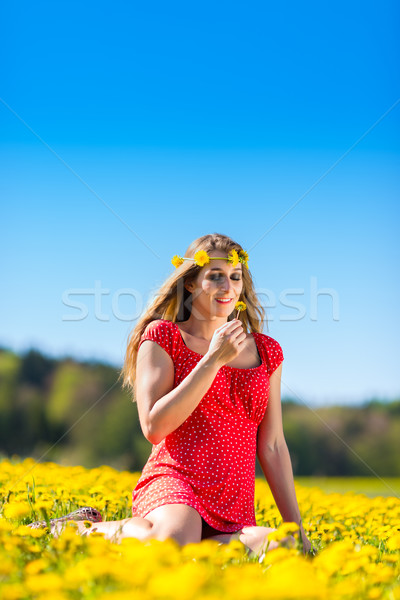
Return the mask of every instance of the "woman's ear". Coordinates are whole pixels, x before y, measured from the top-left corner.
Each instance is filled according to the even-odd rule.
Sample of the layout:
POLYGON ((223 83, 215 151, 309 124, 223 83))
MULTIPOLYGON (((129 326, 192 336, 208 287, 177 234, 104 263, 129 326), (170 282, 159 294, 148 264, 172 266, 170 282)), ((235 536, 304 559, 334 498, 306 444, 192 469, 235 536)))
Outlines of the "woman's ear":
POLYGON ((194 286, 192 282, 189 282, 184 284, 185 288, 188 292, 192 293, 192 292, 194 288, 194 286))

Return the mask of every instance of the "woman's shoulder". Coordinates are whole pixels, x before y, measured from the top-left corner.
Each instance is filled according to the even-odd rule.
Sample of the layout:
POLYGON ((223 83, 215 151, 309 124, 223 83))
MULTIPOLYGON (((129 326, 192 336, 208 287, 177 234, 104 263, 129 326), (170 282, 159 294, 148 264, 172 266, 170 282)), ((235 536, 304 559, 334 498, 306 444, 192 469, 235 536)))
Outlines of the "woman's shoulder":
POLYGON ((159 318, 161 319, 155 319, 149 322, 146 327, 144 331, 144 332, 153 331, 161 332, 174 331, 174 324, 172 321, 165 319, 159 318))
POLYGON ((164 319, 155 319, 149 322, 143 331, 141 338, 149 338, 156 339, 159 337, 172 339, 176 338, 179 332, 172 321, 164 319))
POLYGON ((259 331, 256 335, 260 341, 264 349, 266 360, 271 372, 275 370, 284 359, 282 347, 278 341, 270 336, 260 332, 259 331))
POLYGON ((139 345, 146 340, 150 340, 157 343, 172 356, 175 356, 176 349, 178 345, 178 342, 173 322, 165 319, 156 319, 148 323, 141 336, 139 345))
POLYGON ((255 334, 261 342, 262 342, 268 346, 275 346, 277 343, 278 347, 280 345, 278 341, 276 339, 265 333, 261 333, 260 331, 256 331, 255 334))

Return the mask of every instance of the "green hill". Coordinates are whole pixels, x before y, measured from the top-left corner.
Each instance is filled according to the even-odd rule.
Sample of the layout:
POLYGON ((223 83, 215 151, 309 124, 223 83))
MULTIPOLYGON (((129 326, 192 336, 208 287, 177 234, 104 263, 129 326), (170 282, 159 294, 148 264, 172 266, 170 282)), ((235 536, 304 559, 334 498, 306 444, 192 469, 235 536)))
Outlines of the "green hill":
MULTIPOLYGON (((49 358, 33 349, 20 356, 6 349, 0 349, 0 454, 7 457, 15 455, 71 465, 82 465, 89 468, 104 464, 120 469, 141 470, 152 447, 141 433, 136 404, 132 403, 129 393, 121 389, 118 369, 105 364, 94 362, 79 362, 71 358, 57 360, 49 358)), ((336 406, 311 410, 287 398, 282 403, 285 436, 292 459, 295 476, 372 476, 374 472, 380 476, 400 476, 400 399, 392 402, 367 401, 361 406, 336 406)), ((262 473, 257 464, 257 475, 262 473)))

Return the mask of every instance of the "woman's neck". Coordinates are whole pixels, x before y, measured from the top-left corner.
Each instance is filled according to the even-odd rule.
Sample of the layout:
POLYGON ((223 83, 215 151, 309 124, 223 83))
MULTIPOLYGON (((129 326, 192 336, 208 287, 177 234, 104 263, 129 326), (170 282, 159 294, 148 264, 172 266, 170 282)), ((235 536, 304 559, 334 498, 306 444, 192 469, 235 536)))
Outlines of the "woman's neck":
POLYGON ((190 335, 199 339, 200 340, 210 342, 216 330, 227 322, 227 319, 223 317, 217 317, 213 320, 204 320, 196 319, 192 314, 188 320, 179 324, 184 326, 184 331, 190 335))

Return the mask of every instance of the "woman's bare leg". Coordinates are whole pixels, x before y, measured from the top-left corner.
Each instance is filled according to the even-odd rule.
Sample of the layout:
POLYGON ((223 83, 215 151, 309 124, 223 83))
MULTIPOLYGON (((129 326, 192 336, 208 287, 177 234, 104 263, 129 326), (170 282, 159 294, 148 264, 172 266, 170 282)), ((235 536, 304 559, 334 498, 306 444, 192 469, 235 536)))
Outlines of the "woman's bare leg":
MULTIPOLYGON (((134 538, 144 541, 151 539, 157 539, 162 541, 168 538, 174 539, 179 545, 200 542, 202 526, 200 514, 192 507, 182 504, 168 504, 157 508, 147 514, 145 518, 137 517, 128 518, 118 521, 107 521, 96 523, 89 527, 82 522, 75 522, 79 534, 88 535, 97 532, 102 533, 106 539, 119 542, 123 538, 134 538)), ((51 529, 54 535, 59 534, 65 527, 66 523, 58 523, 51 529)))
MULTIPOLYGON (((182 546, 189 543, 197 543, 201 541, 202 531, 202 522, 200 514, 193 508, 184 504, 168 504, 157 508, 147 514, 145 518, 139 517, 134 517, 116 521, 108 521, 95 523, 90 527, 86 527, 85 523, 81 522, 75 523, 79 533, 85 535, 97 532, 104 534, 105 538, 117 542, 125 538, 134 538, 144 541, 151 539, 157 539, 163 541, 170 537, 182 546)), ((268 535, 277 529, 258 526, 248 526, 232 534, 226 533, 206 538, 226 544, 233 540, 239 540, 249 549, 251 555, 260 555, 266 551, 275 549, 282 545, 294 545, 295 540, 292 536, 288 536, 279 542, 273 541, 268 542, 268 535)), ((58 535, 64 528, 66 523, 58 523, 52 530, 53 534, 58 535)))
POLYGON ((272 550, 287 544, 294 545, 295 540, 292 536, 288 536, 279 542, 271 540, 268 545, 268 537, 271 532, 275 531, 277 529, 259 526, 250 526, 243 528, 237 532, 232 534, 222 534, 208 538, 208 539, 218 541, 222 543, 228 543, 233 540, 239 540, 255 555, 259 555, 263 553, 267 550, 272 550))
POLYGON ((152 529, 151 536, 162 541, 171 538, 175 540, 181 546, 191 543, 197 543, 201 541, 202 527, 201 515, 193 507, 183 504, 169 504, 158 507, 145 516, 152 524, 152 529))
MULTIPOLYGON (((137 517, 114 521, 105 521, 94 523, 89 527, 83 521, 74 522, 74 526, 76 527, 79 534, 84 535, 89 535, 96 532, 102 533, 106 539, 118 539, 121 537, 134 537, 143 541, 148 538, 149 533, 152 527, 152 523, 145 518, 137 517)), ((67 524, 62 522, 52 525, 51 532, 56 538, 64 529, 67 524)))

